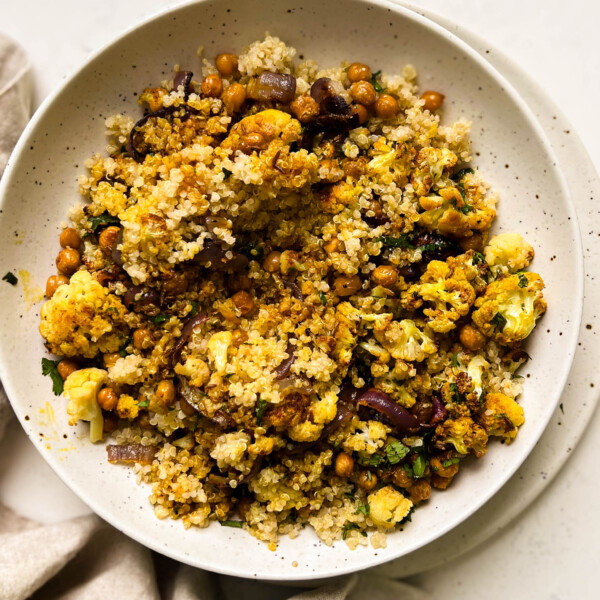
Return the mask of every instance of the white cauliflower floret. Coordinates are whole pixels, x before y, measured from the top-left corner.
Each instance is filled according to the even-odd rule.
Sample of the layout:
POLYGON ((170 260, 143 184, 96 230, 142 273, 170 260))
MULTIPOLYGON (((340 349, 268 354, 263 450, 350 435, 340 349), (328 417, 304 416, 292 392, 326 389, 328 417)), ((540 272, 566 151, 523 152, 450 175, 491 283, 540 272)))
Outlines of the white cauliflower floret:
POLYGON ((209 357, 212 361, 215 367, 217 374, 221 375, 225 375, 228 358, 228 352, 229 348, 232 344, 233 336, 229 330, 215 333, 211 336, 208 342, 208 351, 209 357))
POLYGON ((210 371, 206 363, 202 359, 190 356, 186 360, 184 364, 178 363, 175 367, 175 373, 182 375, 188 378, 192 386, 201 387, 210 379, 210 371))
POLYGON ((217 461, 217 464, 220 469, 230 466, 234 467, 238 466, 244 455, 250 443, 250 438, 245 432, 234 432, 221 435, 215 441, 215 447, 210 451, 210 456, 217 461))
POLYGON ((96 368, 87 368, 75 371, 68 376, 64 383, 64 394, 69 401, 67 407, 67 413, 70 417, 69 424, 74 426, 79 420, 90 421, 90 441, 95 442, 103 440, 103 418, 101 409, 97 401, 97 395, 107 378, 107 371, 96 368))
POLYGON ((505 267, 512 273, 525 269, 530 263, 534 256, 534 249, 517 233, 503 233, 492 237, 484 250, 484 255, 488 265, 505 267))
POLYGON ((489 368, 489 364, 482 356, 476 356, 470 360, 467 366, 467 372, 471 379, 472 389, 471 391, 476 393, 478 398, 480 397, 483 391, 483 377, 489 368))
POLYGON ((408 361, 414 361, 421 362, 429 355, 437 352, 437 346, 431 337, 424 332, 420 330, 412 320, 405 319, 401 321, 392 321, 387 328, 382 331, 375 331, 375 335, 378 340, 389 352, 393 358, 408 361))
POLYGON ((369 516, 375 525, 386 528, 392 528, 406 517, 413 505, 411 501, 405 497, 391 486, 386 486, 369 495, 368 500, 370 508, 369 516))

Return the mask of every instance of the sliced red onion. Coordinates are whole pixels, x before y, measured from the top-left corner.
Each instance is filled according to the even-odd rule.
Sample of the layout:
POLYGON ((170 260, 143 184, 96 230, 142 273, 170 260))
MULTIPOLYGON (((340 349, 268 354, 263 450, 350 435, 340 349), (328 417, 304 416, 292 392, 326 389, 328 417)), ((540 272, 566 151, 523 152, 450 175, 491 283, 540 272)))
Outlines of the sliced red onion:
POLYGON ((288 344, 286 351, 288 358, 284 359, 276 369, 275 371, 277 380, 281 380, 287 377, 290 373, 291 367, 295 360, 294 349, 294 345, 288 344))
POLYGON ((154 459, 157 449, 155 446, 145 446, 141 444, 125 444, 121 445, 107 445, 108 462, 124 462, 128 463, 135 462, 142 464, 150 464, 154 459))
POLYGON ((342 383, 340 391, 338 398, 338 402, 344 403, 349 406, 355 406, 357 398, 361 395, 361 391, 352 384, 350 379, 346 378, 342 383))
POLYGON ((304 301, 304 297, 298 284, 294 282, 289 280, 283 279, 282 281, 285 286, 291 291, 293 297, 300 301, 304 301))
POLYGON ((324 77, 316 80, 312 85, 310 91, 310 95, 314 100, 320 104, 327 98, 335 95, 335 91, 331 78, 324 77))
POLYGON ((431 401, 433 406, 433 413, 429 421, 430 426, 436 425, 442 422, 446 419, 447 413, 445 406, 440 398, 436 395, 431 397, 431 401))
POLYGON ((358 397, 357 402, 357 406, 366 406, 386 416, 392 425, 402 432, 410 432, 419 429, 419 422, 411 413, 397 404, 385 393, 375 388, 371 388, 358 397))
POLYGON ((156 290, 139 285, 135 285, 128 288, 122 300, 127 307, 131 307, 134 303, 138 307, 150 305, 160 306, 160 294, 156 290), (140 295, 139 299, 135 300, 138 295, 140 295))
POLYGON ((123 229, 124 228, 120 227, 118 236, 115 244, 113 248, 111 253, 113 261, 120 267, 124 266, 123 265, 122 258, 122 252, 117 248, 122 244, 123 238, 123 229))
POLYGON ((179 361, 180 355, 183 348, 191 336, 195 328, 205 322, 209 318, 203 314, 197 314, 189 319, 185 324, 182 330, 181 336, 176 341, 171 352, 171 365, 174 367, 179 361))
POLYGON ((152 118, 159 117, 164 117, 168 114, 169 110, 165 108, 162 108, 157 111, 149 113, 137 121, 132 128, 129 134, 126 146, 128 153, 138 162, 142 162, 147 152, 141 152, 136 148, 135 137, 138 128, 142 127, 146 122, 152 118))
POLYGON ((294 100, 296 88, 296 79, 291 75, 282 74, 266 71, 257 78, 252 78, 247 85, 247 97, 253 100, 264 101, 277 101, 286 104, 290 103, 294 100))
POLYGON ((326 439, 340 427, 351 419, 354 413, 346 406, 342 403, 338 401, 336 414, 333 420, 327 424, 322 433, 321 437, 326 439))
POLYGON ((188 99, 190 91, 190 86, 193 75, 192 71, 178 71, 175 75, 173 83, 174 89, 177 90, 182 85, 184 89, 184 100, 188 99))

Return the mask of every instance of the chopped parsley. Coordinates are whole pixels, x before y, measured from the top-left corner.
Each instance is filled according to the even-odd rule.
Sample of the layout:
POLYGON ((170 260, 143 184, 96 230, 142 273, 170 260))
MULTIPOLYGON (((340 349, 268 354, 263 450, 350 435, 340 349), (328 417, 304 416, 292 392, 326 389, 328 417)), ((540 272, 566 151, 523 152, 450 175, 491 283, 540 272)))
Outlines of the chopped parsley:
POLYGON ((41 362, 42 368, 42 374, 45 376, 50 376, 53 383, 53 393, 58 397, 63 391, 63 386, 64 388, 63 380, 58 371, 57 366, 61 361, 60 360, 54 361, 43 357, 41 362))
POLYGON ((264 248, 260 244, 256 243, 250 243, 240 248, 240 252, 246 256, 250 260, 255 260, 259 261, 263 258, 264 254, 264 248))
POLYGON ((474 170, 471 168, 463 168, 458 171, 454 174, 452 176, 452 180, 456 181, 460 181, 468 174, 473 174, 474 170))
MULTIPOLYGON (((359 525, 353 522, 346 522, 342 530, 342 540, 346 540, 349 531, 359 529, 359 525)), ((365 536, 366 538, 367 534, 365 531, 360 531, 361 535, 365 536)))
POLYGON ((560 403, 559 407, 561 411, 562 414, 564 414, 564 412, 563 403, 560 403))
POLYGON ((421 245, 416 248, 423 253, 428 252, 438 252, 453 247, 453 244, 449 240, 443 239, 437 239, 430 243, 421 245))
POLYGON ((406 248, 410 249, 414 248, 410 234, 403 234, 398 237, 386 236, 380 236, 375 239, 375 241, 380 242, 385 246, 389 248, 406 248))
POLYGON ((507 421, 511 427, 511 428, 516 429, 516 427, 510 418, 504 413, 500 413, 494 416, 495 419, 503 419, 507 421))
POLYGON ((1 280, 5 281, 14 286, 18 283, 18 279, 13 273, 9 271, 5 275, 1 280))
POLYGON ((107 213, 105 213, 98 216, 93 216, 88 219, 90 223, 90 228, 92 232, 96 232, 99 227, 107 225, 119 225, 120 223, 119 219, 107 213))
POLYGON ((472 261, 474 265, 486 263, 484 255, 480 252, 475 252, 473 256, 473 257, 472 261))
POLYGON ((268 403, 267 401, 262 399, 259 397, 255 408, 255 412, 257 420, 257 425, 260 426, 262 422, 262 419, 268 403))
POLYGON ((506 318, 500 313, 496 313, 496 315, 491 319, 490 323, 496 327, 502 332, 507 322, 506 318))
POLYGON ((162 323, 168 320, 168 315, 160 314, 153 317, 150 317, 150 321, 155 324, 157 325, 162 323))
POLYGON ((393 465, 399 462, 409 453, 410 449, 400 442, 394 442, 387 445, 385 449, 386 454, 388 462, 393 465))
POLYGON ((403 466, 403 468, 409 477, 412 478, 413 476, 413 470, 410 464, 406 463, 403 466))
POLYGON ((199 303, 199 302, 193 300, 189 302, 191 303, 192 309, 189 314, 188 316, 192 317, 196 315, 198 313, 199 303))
POLYGON ((453 401, 458 403, 463 401, 464 399, 458 388, 458 387, 457 383, 453 382, 454 383, 450 383, 450 391, 452 392, 453 396, 453 401))
POLYGON ((144 400, 144 401, 138 403, 137 406, 141 408, 145 408, 149 406, 149 402, 148 400, 144 400))
POLYGON ((132 342, 132 338, 127 338, 123 344, 123 345, 119 350, 119 355, 124 358, 128 355, 126 348, 132 342))
POLYGON ((237 528, 241 528, 243 527, 243 523, 242 521, 234 520, 227 520, 223 521, 220 521, 220 525, 230 527, 237 528))
POLYGON ((399 524, 403 524, 408 523, 412 521, 412 515, 416 507, 412 506, 407 514, 399 523, 399 524))
POLYGON ((359 464, 366 466, 378 467, 384 459, 382 455, 375 453, 370 455, 362 453, 359 456, 359 464))
POLYGON ((458 368, 459 365, 458 360, 458 353, 454 353, 452 354, 451 363, 453 368, 458 368))
POLYGON ((363 504, 359 502, 356 512, 356 514, 362 513, 363 515, 368 516, 370 512, 370 504, 368 503, 363 504))
POLYGON ((223 168, 222 171, 224 175, 224 181, 228 179, 231 175, 232 173, 230 170, 223 168))
POLYGON ((318 295, 322 304, 325 305, 327 304, 327 299, 324 293, 320 291, 319 291, 318 295))
POLYGON ((523 288, 527 287, 528 284, 528 280, 527 276, 523 273, 519 273, 518 276, 519 280, 518 282, 518 286, 519 288, 523 288))
POLYGON ((381 75, 381 70, 378 71, 372 74, 371 80, 371 84, 372 84, 376 92, 380 93, 384 89, 379 82, 377 78, 381 75))
POLYGON ((456 457, 454 457, 443 462, 442 465, 443 468, 447 468, 451 466, 452 465, 457 464, 460 462, 460 458, 456 457))
POLYGON ((419 478, 423 476, 427 465, 427 461, 423 455, 418 455, 412 466, 413 474, 414 478, 419 478))

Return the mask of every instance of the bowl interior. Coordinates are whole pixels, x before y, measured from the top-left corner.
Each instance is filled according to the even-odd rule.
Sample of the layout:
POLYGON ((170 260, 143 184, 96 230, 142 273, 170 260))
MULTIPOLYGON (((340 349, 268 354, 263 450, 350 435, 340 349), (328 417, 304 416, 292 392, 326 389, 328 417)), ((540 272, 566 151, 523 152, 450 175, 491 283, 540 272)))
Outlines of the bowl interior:
POLYGON ((0 285, 0 374, 19 419, 41 453, 68 485, 102 517, 132 537, 162 553, 195 566, 239 576, 276 580, 311 579, 355 571, 400 556, 428 543, 462 521, 492 496, 519 466, 536 443, 551 416, 567 377, 576 342, 581 307, 582 265, 577 225, 558 167, 541 131, 508 85, 463 44, 447 32, 407 10, 381 2, 371 4, 357 0, 327 3, 319 0, 292 1, 222 0, 194 3, 166 13, 124 35, 95 56, 39 110, 20 142, 2 182, 0 221, 0 272, 21 270, 19 286, 0 285), (243 46, 263 36, 266 30, 296 47, 299 55, 331 67, 344 59, 365 62, 373 68, 397 74, 407 62, 417 67, 421 89, 438 89, 446 95, 443 123, 463 116, 471 121, 476 164, 501 195, 495 231, 518 231, 535 247, 536 255, 532 268, 544 277, 549 308, 527 348, 533 359, 525 370, 527 379, 522 400, 527 420, 515 443, 508 447, 493 442, 485 459, 471 463, 447 492, 435 494, 402 531, 389 535, 387 549, 360 548, 351 552, 343 542, 326 548, 308 528, 295 540, 283 538, 275 552, 242 531, 214 525, 206 529, 184 530, 180 522, 156 520, 147 499, 149 488, 137 485, 130 469, 108 465, 103 445, 90 445, 85 427, 68 427, 64 400, 53 397, 49 380, 41 375, 40 361, 45 352, 38 330, 40 288, 54 270, 59 224, 66 220, 68 208, 78 201, 77 176, 84 171, 84 160, 105 147, 104 119, 117 112, 141 115, 135 92, 172 76, 173 64, 200 73, 199 45, 209 58, 222 51, 239 52, 243 46))

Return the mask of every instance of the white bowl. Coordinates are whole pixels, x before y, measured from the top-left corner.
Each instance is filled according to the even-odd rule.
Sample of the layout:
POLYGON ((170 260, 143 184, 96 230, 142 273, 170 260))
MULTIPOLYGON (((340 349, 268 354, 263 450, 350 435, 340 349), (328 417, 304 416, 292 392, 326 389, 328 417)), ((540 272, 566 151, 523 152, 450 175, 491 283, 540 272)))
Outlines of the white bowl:
POLYGON ((435 493, 403 530, 389 535, 387 549, 360 548, 351 552, 343 542, 327 548, 308 528, 295 540, 283 538, 275 553, 243 531, 212 524, 208 529, 184 529, 180 522, 156 519, 147 499, 149 488, 137 486, 129 468, 108 465, 103 445, 89 444, 86 426, 68 427, 64 399, 52 396, 50 381, 41 375, 40 361, 45 352, 38 332, 39 304, 31 306, 32 286, 0 284, 0 375, 16 413, 35 446, 63 480, 102 518, 138 541, 166 555, 198 567, 236 576, 285 581, 322 578, 360 570, 396 558, 427 544, 460 523, 497 492, 529 454, 548 423, 567 378, 577 339, 582 299, 582 256, 576 218, 551 148, 532 114, 508 83, 469 47, 441 27, 406 9, 381 1, 247 1, 222 0, 192 3, 167 12, 126 33, 93 57, 42 105, 27 128, 14 152, 0 188, 0 273, 25 269, 40 287, 54 270, 59 226, 78 197, 76 180, 85 158, 104 147, 104 118, 118 111, 141 114, 133 93, 170 77, 174 63, 199 73, 198 45, 203 45, 209 57, 224 51, 236 52, 268 31, 298 48, 298 53, 332 67, 344 59, 361 61, 394 74, 409 62, 419 70, 421 87, 441 90, 446 96, 443 120, 448 123, 462 115, 473 121, 472 135, 477 165, 502 195, 495 230, 518 231, 537 249, 533 269, 544 276, 549 310, 534 333, 527 349, 534 358, 527 366, 525 392, 521 398, 528 419, 511 447, 493 443, 484 459, 470 464, 446 493, 435 493))

